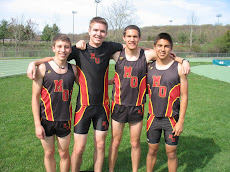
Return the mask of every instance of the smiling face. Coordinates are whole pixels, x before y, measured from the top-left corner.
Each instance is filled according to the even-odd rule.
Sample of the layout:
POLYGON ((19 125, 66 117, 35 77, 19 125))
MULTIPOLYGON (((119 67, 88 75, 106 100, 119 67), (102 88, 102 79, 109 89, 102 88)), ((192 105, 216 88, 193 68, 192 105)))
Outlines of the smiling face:
POLYGON ((140 39, 139 32, 135 29, 128 29, 128 31, 127 29, 124 37, 123 35, 123 40, 124 40, 128 49, 132 50, 137 48, 138 46, 138 44, 141 38, 140 39))
POLYGON ((155 45, 154 46, 155 51, 156 49, 156 53, 158 57, 158 58, 162 59, 162 60, 167 58, 170 57, 170 53, 172 49, 171 45, 169 41, 165 39, 159 39, 155 45))
POLYGON ((71 46, 69 42, 58 40, 60 41, 56 41, 55 43, 56 44, 52 46, 52 49, 55 54, 55 56, 58 60, 62 61, 66 61, 68 57, 72 50, 71 46))
POLYGON ((90 36, 90 40, 89 44, 94 47, 98 47, 101 46, 102 43, 107 35, 107 29, 106 25, 105 25, 101 23, 94 22, 93 24, 92 22, 88 31, 90 36))

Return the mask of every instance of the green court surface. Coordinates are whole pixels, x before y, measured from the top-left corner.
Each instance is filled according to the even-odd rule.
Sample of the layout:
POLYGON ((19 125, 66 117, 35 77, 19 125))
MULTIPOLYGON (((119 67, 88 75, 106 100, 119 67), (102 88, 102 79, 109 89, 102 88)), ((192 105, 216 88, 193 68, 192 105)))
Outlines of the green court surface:
MULTIPOLYGON (((230 67, 221 66, 215 65, 201 65, 197 66, 191 67, 191 72, 213 79, 223 81, 230 83, 230 67)), ((37 60, 35 59, 21 59, 19 60, 0 60, 0 77, 10 76, 13 75, 26 74, 27 68, 29 63, 32 61, 37 60)), ((189 61, 192 62, 212 62, 212 59, 204 58, 189 58, 189 61)), ((111 61, 114 65, 114 61, 112 59, 111 61)), ((71 61, 70 63, 75 63, 71 61)))

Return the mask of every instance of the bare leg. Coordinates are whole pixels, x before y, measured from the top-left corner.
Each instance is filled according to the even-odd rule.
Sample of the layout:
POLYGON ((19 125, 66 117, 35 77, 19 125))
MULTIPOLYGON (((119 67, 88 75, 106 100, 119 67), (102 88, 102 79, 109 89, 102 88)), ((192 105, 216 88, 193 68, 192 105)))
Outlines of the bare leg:
POLYGON ((44 161, 45 167, 47 172, 55 172, 56 170, 56 164, 54 156, 55 152, 55 143, 54 145, 55 140, 55 136, 53 135, 54 136, 46 137, 43 139, 41 139, 41 142, 44 149, 44 161))
POLYGON ((70 163, 69 146, 71 138, 71 134, 68 135, 64 137, 57 137, 58 149, 60 157, 60 172, 69 172, 70 167, 70 163))
POLYGON ((95 146, 94 153, 94 171, 97 172, 102 172, 103 165, 104 161, 105 151, 105 141, 107 133, 107 131, 104 131, 94 130, 94 142, 95 146))
POLYGON ((178 165, 177 152, 176 153, 177 146, 169 145, 165 144, 167 156, 168 158, 168 171, 171 172, 176 172, 177 170, 178 165))
POLYGON ((148 143, 149 147, 149 149, 146 160, 146 164, 147 172, 152 172, 156 163, 157 158, 157 154, 159 147, 159 143, 155 144, 152 144, 148 143))
POLYGON ((130 130, 130 134, 131 150, 132 167, 133 172, 137 172, 138 170, 141 154, 140 139, 140 138, 142 127, 143 121, 142 121, 134 124, 132 124, 130 122, 129 126, 130 130))
POLYGON ((123 128, 124 130, 125 123, 121 123, 116 121, 112 119, 111 124, 111 128, 112 136, 111 143, 109 151, 109 172, 113 172, 114 170, 115 165, 117 158, 119 146, 122 138, 123 128))
POLYGON ((78 134, 74 133, 74 145, 72 154, 71 159, 71 171, 74 172, 79 172, 82 160, 82 156, 85 149, 86 144, 87 140, 87 135, 89 134, 78 134))

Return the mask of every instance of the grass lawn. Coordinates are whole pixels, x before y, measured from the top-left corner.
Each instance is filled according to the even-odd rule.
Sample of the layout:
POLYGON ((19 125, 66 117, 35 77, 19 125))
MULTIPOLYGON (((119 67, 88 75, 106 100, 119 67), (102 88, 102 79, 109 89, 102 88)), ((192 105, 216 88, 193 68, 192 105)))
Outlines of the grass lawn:
MULTIPOLYGON (((179 141, 178 150, 179 165, 178 172, 190 172, 198 171, 207 172, 218 171, 216 172, 230 171, 230 144, 229 140, 230 136, 229 118, 230 112, 230 83, 214 80, 191 73, 188 77, 189 81, 189 102, 184 127, 184 131, 179 141)), ((33 118, 31 107, 31 88, 32 82, 25 75, 0 78, 0 88, 1 92, 0 101, 0 115, 1 119, 0 124, 0 171, 8 172, 20 172, 25 171, 38 172, 45 171, 43 163, 43 149, 40 142, 35 136, 33 118)), ((115 169, 116 172, 124 172, 131 171, 130 146, 128 125, 126 125, 120 147, 115 169)), ((83 158, 83 162, 81 168, 82 171, 93 170, 93 131, 91 126, 88 138, 87 145, 83 158)), ((148 108, 146 102, 145 109, 145 113, 143 131, 141 137, 141 141, 142 155, 139 168, 140 172, 146 171, 146 156, 148 149, 145 130, 146 128, 146 121, 148 108)), ((162 172, 167 171, 167 159, 163 142, 162 140, 158 154, 158 158, 155 169, 156 172, 162 172)), ((106 153, 103 171, 108 171, 108 151, 110 143, 111 135, 109 130, 106 142, 106 153)), ((76 85, 73 94, 73 108, 75 106, 78 88, 76 85)), ((55 156, 57 160, 57 168, 59 172, 58 162, 59 162, 58 152, 55 156)), ((72 137, 70 148, 70 155, 73 148, 73 139, 72 137)), ((200 65, 201 64, 191 62, 190 65, 200 65)), ((110 70, 113 71, 115 65, 111 65, 110 70)), ((109 86, 109 92, 110 94, 113 86, 109 86)), ((109 76, 112 77, 112 71, 109 76)))

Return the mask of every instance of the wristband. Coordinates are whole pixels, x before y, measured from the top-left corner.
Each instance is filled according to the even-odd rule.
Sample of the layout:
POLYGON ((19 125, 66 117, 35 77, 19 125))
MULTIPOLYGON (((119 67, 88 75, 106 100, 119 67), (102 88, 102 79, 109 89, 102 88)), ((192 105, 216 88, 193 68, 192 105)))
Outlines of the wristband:
POLYGON ((184 60, 188 61, 188 62, 190 61, 184 58, 182 61, 182 64, 184 60))

